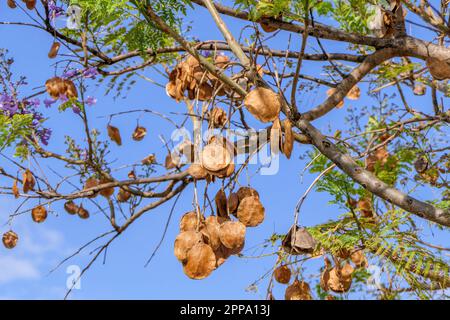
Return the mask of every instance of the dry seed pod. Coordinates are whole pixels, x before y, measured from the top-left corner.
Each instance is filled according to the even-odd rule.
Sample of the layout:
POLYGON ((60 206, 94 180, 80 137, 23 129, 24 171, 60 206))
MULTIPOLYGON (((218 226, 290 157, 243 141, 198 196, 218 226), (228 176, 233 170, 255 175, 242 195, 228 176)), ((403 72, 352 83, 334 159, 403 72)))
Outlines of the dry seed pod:
POLYGON ((420 156, 414 163, 414 167, 416 171, 420 174, 425 172, 428 170, 429 164, 429 163, 426 157, 424 156, 420 156))
POLYGON ((14 249, 12 248, 16 247, 18 240, 18 235, 13 231, 11 230, 3 234, 2 239, 3 244, 5 248, 10 249, 14 249))
MULTIPOLYGON (((331 88, 326 92, 328 96, 329 97, 335 93, 336 91, 336 89, 335 88, 331 88)), ((343 100, 339 102, 336 106, 336 108, 340 109, 341 108, 344 106, 344 102, 343 100)))
POLYGON ((270 89, 259 87, 254 89, 247 94, 244 100, 244 104, 248 110, 254 117, 263 122, 268 122, 275 121, 279 116, 281 108, 281 100, 279 95, 270 89))
POLYGON ((166 90, 166 94, 170 97, 177 100, 177 102, 182 99, 182 96, 180 97, 177 90, 177 86, 175 82, 170 81, 170 82, 167 83, 165 88, 166 90))
POLYGON ((25 0, 26 5, 27 9, 32 10, 34 10, 36 5, 36 0, 25 0))
POLYGON ((23 174, 23 182, 22 180, 23 187, 23 191, 25 194, 34 189, 35 184, 35 180, 30 170, 27 169, 23 174))
POLYGON ((438 59, 430 57, 426 59, 426 63, 430 73, 436 80, 441 80, 450 79, 450 66, 446 61, 442 61, 438 59))
POLYGON ((132 170, 127 174, 129 175, 127 175, 129 179, 135 180, 137 178, 135 173, 134 170, 132 170))
POLYGON ((47 210, 42 206, 38 206, 34 208, 33 208, 31 213, 33 221, 37 223, 41 223, 45 221, 47 217, 47 210))
POLYGON ((372 202, 370 198, 368 197, 363 197, 358 201, 358 205, 357 206, 360 211, 362 216, 367 218, 371 218, 375 215, 374 214, 372 207, 372 202))
POLYGON ((63 81, 64 87, 64 92, 62 92, 63 95, 64 93, 66 97, 70 99, 73 99, 78 97, 78 93, 75 85, 72 80, 68 79, 64 79, 63 81))
POLYGON ((306 228, 301 227, 297 226, 292 226, 291 228, 282 242, 282 246, 285 251, 290 254, 296 255, 301 254, 312 254, 317 244, 317 243, 310 233, 308 232, 306 228))
POLYGON ((179 234, 176 238, 174 244, 174 254, 177 259, 181 262, 185 262, 189 251, 192 247, 198 243, 203 243, 203 238, 201 232, 191 231, 186 231, 179 234))
POLYGON ((198 226, 199 227, 203 224, 204 220, 204 216, 200 214, 200 221, 199 221, 197 212, 193 211, 189 212, 188 212, 183 215, 180 221, 180 232, 189 231, 196 231, 198 226))
POLYGON ((230 60, 228 56, 219 54, 215 56, 214 62, 217 67, 222 69, 226 68, 230 60))
POLYGON ((358 100, 360 98, 361 92, 358 86, 356 84, 347 94, 347 98, 351 100, 358 100))
POLYGON ((228 221, 223 223, 220 227, 220 231, 219 233, 222 244, 229 249, 236 249, 242 247, 245 241, 245 237, 246 229, 245 225, 240 222, 228 221))
POLYGON ((61 44, 58 42, 54 42, 52 45, 48 54, 48 58, 52 59, 56 57, 59 51, 61 44))
MULTIPOLYGON (((99 181, 94 177, 91 177, 87 179, 84 186, 84 190, 85 190, 96 187, 99 185, 99 181)), ((97 190, 96 192, 92 193, 94 194, 88 197, 89 198, 95 198, 98 194, 97 190)))
POLYGON ((215 196, 215 202, 218 216, 223 217, 228 217, 227 208, 227 198, 225 193, 222 188, 221 190, 219 190, 215 196))
POLYGON ((49 95, 54 99, 59 99, 59 98, 61 94, 65 94, 66 88, 65 80, 59 77, 54 77, 52 78, 48 79, 45 84, 46 90, 49 95))
POLYGON ((131 197, 131 193, 127 191, 126 190, 121 188, 117 196, 117 201, 120 202, 127 202, 131 197))
POLYGON ((13 184, 12 191, 13 194, 16 199, 19 198, 20 195, 19 190, 17 184, 17 179, 15 179, 13 184))
MULTIPOLYGON (((109 188, 104 188, 99 191, 100 195, 101 195, 106 198, 107 198, 111 197, 114 193, 114 187, 107 187, 109 188)), ((101 178, 99 182, 100 185, 105 184, 112 182, 111 180, 105 178, 101 178)))
POLYGON ((270 147, 272 156, 276 155, 279 153, 281 144, 282 142, 282 133, 280 120, 277 118, 273 123, 270 133, 270 147))
POLYGON ((177 148, 177 149, 180 154, 185 156, 188 163, 193 163, 195 160, 195 148, 192 142, 188 140, 184 140, 177 148))
POLYGON ((358 250, 352 253, 351 252, 350 258, 357 268, 366 268, 368 265, 368 261, 365 255, 364 254, 363 250, 358 250))
POLYGON ((284 265, 282 265, 275 269, 274 273, 274 277, 277 282, 283 284, 287 284, 290 282, 291 276, 291 271, 288 266, 284 265))
POLYGON ((221 245, 219 233, 220 228, 220 224, 218 218, 215 216, 210 216, 205 219, 204 225, 201 230, 202 234, 208 239, 207 244, 210 245, 213 250, 218 250, 218 249, 221 245))
POLYGON ((262 22, 260 22, 260 25, 263 30, 267 33, 271 33, 276 31, 279 29, 275 26, 273 26, 270 24, 262 22))
POLYGON ((284 126, 284 139, 282 142, 282 150, 283 154, 288 158, 286 159, 290 159, 292 152, 294 144, 294 139, 293 135, 292 124, 290 120, 286 118, 283 122, 284 126))
POLYGON ((338 258, 344 259, 344 260, 349 258, 351 253, 348 249, 344 248, 342 248, 338 250, 335 254, 335 256, 340 257, 338 258))
POLYGON ((142 141, 146 135, 147 133, 147 129, 143 127, 139 126, 137 126, 134 131, 132 135, 132 139, 135 141, 142 141))
POLYGON ((239 198, 237 194, 238 193, 230 193, 227 200, 227 204, 228 212, 233 214, 236 213, 237 210, 239 205, 239 198))
POLYGON ((85 210, 81 204, 77 211, 78 216, 82 219, 88 219, 90 215, 88 211, 86 209, 85 210))
POLYGON ((177 168, 180 164, 180 158, 177 154, 173 153, 170 153, 166 156, 165 161, 165 168, 169 170, 172 169, 177 168))
POLYGON ((216 258, 216 267, 220 267, 223 263, 225 263, 227 259, 231 256, 231 250, 220 244, 220 246, 215 250, 214 251, 216 258))
POLYGON ((426 86, 422 83, 416 83, 414 87, 413 93, 418 96, 422 96, 426 94, 426 86))
POLYGON ((70 214, 73 215, 78 213, 79 208, 74 202, 70 200, 70 201, 65 202, 64 207, 65 211, 70 214))
POLYGON ((303 281, 299 282, 297 278, 292 285, 288 286, 288 287, 285 292, 285 300, 312 300, 312 298, 309 285, 305 282, 303 281))
POLYGON ((192 247, 189 251, 187 255, 187 262, 183 266, 183 270, 189 278, 198 280, 203 279, 209 276, 216 268, 216 258, 214 252, 210 246, 203 243, 199 243, 192 247))
POLYGON ((155 154, 150 154, 150 155, 143 159, 141 162, 143 165, 151 165, 155 163, 156 162, 156 158, 155 154))
POLYGON ((214 107, 209 113, 209 127, 212 128, 220 128, 225 126, 225 125, 228 121, 227 113, 222 109, 217 107, 214 107))
POLYGON ((7 0, 7 4, 9 8, 14 9, 18 6, 17 5, 15 1, 16 0, 7 0))
POLYGON ((195 91, 193 96, 195 100, 196 99, 198 98, 199 101, 206 101, 211 99, 213 95, 213 89, 209 84, 204 82, 205 83, 202 83, 196 88, 199 89, 195 91))
POLYGON ((259 198, 259 194, 255 189, 248 187, 242 187, 238 189, 237 194, 240 203, 243 199, 247 197, 254 196, 259 198))
POLYGON ((109 125, 107 127, 107 132, 110 139, 120 146, 122 145, 122 141, 120 133, 120 130, 116 127, 109 125))
POLYGON ((330 271, 329 275, 328 286, 333 292, 340 293, 348 292, 351 286, 352 280, 352 274, 354 270, 352 266, 348 263, 340 270, 335 267, 330 271))
POLYGON ((208 173, 201 165, 197 164, 190 164, 192 165, 188 168, 188 172, 194 179, 199 180, 205 179, 208 175, 208 173))
POLYGON ((211 143, 203 148, 201 155, 202 166, 207 170, 212 172, 216 172, 227 168, 227 167, 232 161, 232 156, 227 148, 217 143, 211 143))
POLYGON ((265 214, 265 210, 263 206, 260 201, 259 197, 251 196, 244 198, 241 202, 240 200, 239 206, 237 212, 237 217, 241 223, 248 227, 256 227, 264 221, 265 214))

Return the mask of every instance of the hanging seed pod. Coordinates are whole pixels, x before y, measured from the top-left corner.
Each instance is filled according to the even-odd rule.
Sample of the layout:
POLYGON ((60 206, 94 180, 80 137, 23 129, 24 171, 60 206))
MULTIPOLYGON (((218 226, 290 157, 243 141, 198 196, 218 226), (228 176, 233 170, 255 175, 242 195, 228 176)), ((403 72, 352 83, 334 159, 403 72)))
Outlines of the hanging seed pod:
POLYGON ((134 170, 132 170, 127 174, 129 175, 127 175, 129 179, 134 180, 137 178, 135 173, 134 170))
POLYGON ((18 6, 17 5, 15 1, 16 0, 7 0, 7 4, 9 8, 14 9, 18 6))
POLYGON ((220 230, 220 224, 218 218, 215 216, 210 216, 205 219, 204 225, 201 229, 202 234, 204 235, 207 240, 207 244, 211 246, 211 247, 215 252, 221 245, 219 232, 220 230))
POLYGON ((228 121, 227 113, 222 109, 217 107, 215 107, 208 113, 209 123, 209 127, 212 128, 223 128, 228 121))
POLYGON ((131 197, 131 193, 127 191, 124 189, 120 188, 119 192, 117 196, 117 201, 120 202, 127 202, 131 197))
POLYGON ((48 58, 53 59, 56 57, 59 51, 61 44, 58 42, 54 42, 52 45, 48 54, 48 58))
POLYGON ((23 179, 22 183, 23 187, 23 191, 25 194, 34 189, 35 184, 35 180, 30 170, 27 169, 23 174, 23 179))
POLYGON ((191 141, 185 140, 177 147, 177 149, 180 154, 185 156, 188 163, 194 163, 195 159, 195 148, 191 141))
POLYGON ((285 119, 283 122, 284 126, 284 139, 282 142, 282 150, 283 154, 288 158, 286 159, 290 159, 293 149, 294 143, 294 139, 291 121, 289 119, 285 119))
POLYGON ((290 282, 291 276, 291 271, 288 266, 284 265, 282 265, 275 269, 274 273, 274 277, 277 282, 283 284, 287 284, 290 282))
POLYGON ((165 161, 165 168, 168 170, 173 169, 179 167, 180 163, 180 158, 177 154, 173 153, 170 153, 166 156, 165 161))
POLYGON ((150 154, 150 155, 143 159, 141 162, 143 165, 151 165, 155 163, 156 162, 156 158, 155 154, 150 154))
POLYGON ((220 246, 215 250, 214 251, 216 258, 216 267, 219 267, 226 262, 226 261, 231 255, 231 250, 220 244, 220 246))
POLYGON ((420 82, 415 84, 413 92, 415 94, 413 95, 422 96, 426 94, 426 87, 422 82, 421 84, 420 82))
POLYGON ((245 241, 245 237, 246 229, 245 225, 240 222, 228 221, 223 223, 220 227, 219 235, 221 241, 223 245, 229 249, 236 249, 242 247, 245 241))
POLYGON ((301 227, 297 226, 292 226, 291 228, 282 242, 282 246, 285 252, 289 254, 297 255, 302 254, 312 254, 317 244, 317 243, 310 233, 308 232, 306 228, 301 227))
POLYGON ((428 170, 429 164, 429 163, 426 157, 424 156, 420 156, 414 163, 414 167, 417 172, 418 173, 420 174, 425 172, 428 170))
POLYGON ((441 61, 441 60, 434 58, 430 57, 426 59, 426 64, 428 68, 431 75, 437 80, 441 80, 450 79, 450 65, 445 61, 441 61))
POLYGON ((227 204, 228 212, 234 214, 235 214, 239 206, 239 198, 237 194, 238 193, 230 193, 227 200, 227 204))
POLYGON ((222 188, 221 190, 219 190, 215 196, 215 202, 218 216, 223 217, 228 217, 227 206, 227 198, 225 193, 222 188))
POLYGON ((33 208, 31 213, 33 221, 37 223, 41 223, 45 221, 47 217, 47 210, 42 206, 38 206, 34 208, 33 208))
POLYGON ((242 187, 238 189, 237 194, 240 203, 244 198, 253 196, 259 198, 259 194, 255 189, 248 187, 242 187))
POLYGON ((331 295, 327 295, 325 298, 325 300, 331 300, 329 301, 334 300, 336 299, 331 295))
POLYGON ((356 85, 348 92, 346 97, 351 100, 358 100, 360 98, 361 92, 358 86, 356 85))
POLYGON ((203 148, 201 155, 202 166, 207 170, 213 172, 217 172, 227 168, 227 167, 232 161, 232 156, 227 148, 218 143, 211 143, 203 148))
POLYGON ((311 292, 309 286, 306 282, 302 281, 301 282, 296 279, 293 283, 292 285, 288 286, 288 287, 285 292, 285 300, 312 300, 311 292))
POLYGON ((19 190, 17 184, 17 179, 15 179, 12 187, 12 192, 14 196, 16 199, 19 198, 20 195, 19 190))
POLYGON ((75 99, 78 97, 78 93, 75 85, 72 80, 68 79, 64 79, 63 81, 64 85, 64 92, 61 92, 66 95, 67 98, 71 99, 75 99))
POLYGON ((81 205, 80 206, 77 211, 78 216, 82 219, 88 219, 90 215, 88 211, 81 205))
POLYGON ((188 252, 198 243, 203 243, 203 238, 201 232, 191 231, 186 231, 179 234, 176 238, 174 244, 174 254, 177 259, 181 262, 186 262, 188 252))
POLYGON ((260 25, 263 30, 267 33, 272 33, 278 30, 279 29, 275 26, 273 26, 270 24, 262 22, 260 22, 260 25))
POLYGON ((350 258, 357 268, 367 268, 368 264, 368 261, 365 255, 364 254, 363 250, 358 250, 351 253, 350 258))
POLYGON ((243 223, 247 227, 256 227, 264 221, 265 214, 265 210, 263 206, 260 201, 259 197, 252 196, 244 198, 241 202, 240 200, 239 206, 237 212, 237 217, 241 223, 243 223))
POLYGON ((271 153, 272 157, 278 154, 280 150, 280 148, 282 141, 282 133, 280 120, 277 118, 273 123, 270 133, 270 145, 271 153))
POLYGON ((276 120, 279 116, 281 108, 281 101, 280 96, 270 89, 259 87, 254 89, 247 94, 244 100, 244 104, 248 110, 254 117, 263 122, 271 122, 276 120))
POLYGON ((142 141, 146 135, 147 133, 147 129, 143 127, 139 126, 137 126, 134 131, 132 135, 132 139, 135 141, 142 141))
POLYGON ((34 10, 35 9, 37 0, 25 0, 26 5, 27 9, 32 10, 34 10))
POLYGON ((59 99, 59 98, 61 94, 65 94, 66 89, 66 85, 65 84, 64 79, 63 79, 59 77, 55 77, 48 79, 45 84, 46 90, 49 95, 54 99, 59 99))
POLYGON ((372 207, 372 202, 370 198, 371 197, 362 197, 358 202, 358 206, 357 206, 360 211, 362 216, 368 218, 370 218, 374 217, 374 213, 372 207))
POLYGON ((344 260, 349 258, 351 253, 348 249, 344 248, 342 248, 338 250, 337 251, 334 255, 344 260))
POLYGON ((192 165, 188 168, 188 172, 194 179, 199 180, 205 179, 208 175, 208 173, 201 165, 197 164, 190 164, 192 165))
POLYGON ((120 131, 118 128, 110 125, 107 126, 107 131, 109 138, 119 146, 123 145, 122 144, 122 141, 120 131))
POLYGON ((203 243, 198 243, 188 252, 187 257, 187 262, 183 265, 183 270, 189 278, 198 280, 203 279, 207 277, 215 270, 216 266, 216 258, 214 252, 210 246, 203 243))
MULTIPOLYGON (((99 191, 100 195, 101 195, 106 198, 110 198, 114 193, 114 187, 107 187, 109 188, 104 188, 99 191)), ((100 178, 99 184, 101 185, 109 183, 113 182, 112 181, 106 178, 102 178, 101 180, 100 178)))
POLYGON ((352 274, 354 270, 350 264, 346 263, 341 270, 335 267, 330 271, 329 275, 328 286, 330 290, 337 293, 341 293, 348 292, 351 286, 352 282, 352 274))
POLYGON ((13 231, 11 230, 3 234, 2 239, 3 244, 5 248, 10 249, 14 249, 12 248, 16 247, 18 240, 19 239, 17 234, 13 231))
POLYGON ((197 88, 197 92, 196 90, 194 94, 194 99, 198 98, 199 101, 206 101, 211 99, 213 95, 213 89, 208 83, 204 82, 205 83, 201 83, 197 88))
MULTIPOLYGON (((332 96, 336 91, 336 89, 335 88, 331 88, 326 92, 328 97, 332 96)), ((344 106, 344 102, 343 100, 339 102, 336 106, 336 108, 340 109, 341 108, 344 106)))
POLYGON ((204 216, 200 214, 200 220, 199 220, 197 212, 193 211, 189 212, 188 212, 183 215, 180 221, 180 232, 191 231, 196 231, 198 227, 200 227, 204 222, 204 216))
MULTIPOLYGON (((85 183, 84 188, 83 190, 87 190, 91 188, 97 187, 99 185, 99 181, 94 177, 91 177, 87 179, 85 183)), ((96 191, 90 196, 87 197, 90 198, 95 198, 98 194, 98 192, 96 191)))
POLYGON ((73 215, 78 213, 79 208, 74 202, 70 200, 70 201, 65 202, 64 207, 65 211, 70 214, 73 215))

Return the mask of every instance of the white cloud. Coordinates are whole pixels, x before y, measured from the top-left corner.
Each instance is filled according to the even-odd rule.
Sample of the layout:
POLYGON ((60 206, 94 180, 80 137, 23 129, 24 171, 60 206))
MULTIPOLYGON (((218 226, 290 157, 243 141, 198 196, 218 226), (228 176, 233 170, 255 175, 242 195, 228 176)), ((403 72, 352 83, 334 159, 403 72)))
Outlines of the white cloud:
POLYGON ((4 284, 10 282, 18 280, 24 280, 37 279, 40 275, 37 269, 31 261, 10 256, 4 256, 0 258, 0 284, 4 284))

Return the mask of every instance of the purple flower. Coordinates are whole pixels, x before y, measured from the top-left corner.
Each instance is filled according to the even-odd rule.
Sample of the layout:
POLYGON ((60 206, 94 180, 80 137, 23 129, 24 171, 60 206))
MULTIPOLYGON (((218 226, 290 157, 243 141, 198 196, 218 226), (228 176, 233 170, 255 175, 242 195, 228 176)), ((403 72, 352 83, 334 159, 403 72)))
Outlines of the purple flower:
POLYGON ((61 94, 59 97, 59 98, 63 104, 64 103, 67 102, 69 100, 67 96, 65 94, 61 94))
POLYGON ((74 105, 72 109, 75 114, 80 114, 81 112, 80 108, 79 107, 74 105))
POLYGON ((62 78, 71 78, 78 74, 78 70, 72 69, 70 70, 69 70, 62 74, 62 78))
POLYGON ((45 99, 44 102, 44 104, 46 108, 50 108, 54 103, 56 103, 57 100, 49 99, 45 99))
POLYGON ((95 78, 98 74, 97 68, 93 67, 89 67, 83 71, 83 77, 88 78, 90 78, 95 79, 95 78))
POLYGON ((36 132, 38 137, 39 137, 41 141, 44 145, 48 145, 48 143, 52 133, 52 130, 48 128, 44 128, 40 130, 39 130, 36 132))
POLYGON ((97 103, 97 99, 94 97, 88 96, 85 102, 87 105, 91 106, 97 103))
POLYGON ((29 103, 34 107, 39 107, 40 105, 40 99, 38 98, 36 98, 29 101, 29 103))

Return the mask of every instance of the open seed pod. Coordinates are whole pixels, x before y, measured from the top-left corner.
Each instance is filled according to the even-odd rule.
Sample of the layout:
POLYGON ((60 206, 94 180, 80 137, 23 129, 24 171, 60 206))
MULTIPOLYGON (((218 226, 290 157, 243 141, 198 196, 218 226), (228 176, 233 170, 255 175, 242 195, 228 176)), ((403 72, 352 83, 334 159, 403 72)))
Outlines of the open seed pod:
POLYGON ((117 196, 117 201, 120 202, 127 202, 131 197, 131 193, 127 191, 124 189, 120 188, 119 192, 117 196))
POLYGON ((241 223, 242 223, 247 227, 256 227, 264 221, 265 214, 265 210, 259 198, 255 196, 251 196, 249 197, 245 197, 241 202, 240 200, 239 206, 237 212, 237 217, 241 223))
MULTIPOLYGON (((336 91, 336 89, 335 88, 331 88, 326 92, 328 96, 329 97, 335 93, 336 91)), ((336 108, 340 109, 341 108, 344 106, 344 102, 343 100, 339 102, 336 106, 336 108)))
POLYGON ((361 92, 358 86, 356 85, 348 92, 346 97, 351 100, 358 100, 360 98, 361 92))
POLYGON ((132 135, 132 139, 135 141, 142 141, 146 135, 147 134, 147 130, 146 128, 141 126, 137 126, 134 131, 132 135))
POLYGON ((23 178, 22 183, 23 187, 23 191, 25 194, 34 189, 35 184, 35 180, 31 171, 27 169, 23 174, 23 178))
POLYGON ((59 51, 61 44, 58 42, 54 42, 52 45, 48 54, 48 58, 53 59, 56 57, 59 51))
POLYGON ((183 215, 180 221, 180 232, 189 231, 196 231, 198 226, 199 227, 203 224, 204 220, 204 216, 200 214, 200 222, 198 218, 197 212, 193 211, 189 212, 188 212, 183 215))
POLYGON ((203 243, 203 237, 200 232, 192 231, 186 231, 179 234, 176 238, 174 244, 174 254, 177 259, 181 262, 186 262, 188 252, 198 243, 203 243))
POLYGON ((15 179, 12 188, 12 192, 14 196, 16 199, 19 198, 20 194, 19 189, 17 185, 17 179, 15 179))
POLYGON ((331 270, 329 274, 328 284, 328 288, 334 292, 341 293, 348 292, 351 286, 352 282, 352 274, 354 270, 350 264, 346 263, 340 271, 336 266, 331 270))
POLYGON ((110 125, 107 126, 107 131, 109 138, 119 146, 123 145, 122 144, 122 141, 120 131, 118 128, 110 125))
POLYGON ((237 194, 232 192, 233 193, 230 193, 227 200, 227 204, 228 212, 232 214, 235 214, 237 211, 239 204, 239 198, 237 194))
POLYGON ((229 249, 236 249, 241 248, 245 241, 246 228, 245 225, 240 222, 232 221, 225 221, 220 227, 219 233, 220 239, 223 245, 229 249))
POLYGON ((352 252, 350 256, 351 261, 354 263, 357 268, 367 268, 368 264, 368 261, 365 255, 364 254, 363 250, 359 250, 352 252))
MULTIPOLYGON (((91 177, 87 179, 84 186, 84 190, 91 189, 89 188, 93 188, 99 185, 99 181, 94 177, 91 177)), ((90 198, 95 198, 98 194, 98 192, 96 192, 92 195, 88 197, 90 198)))
POLYGON ((206 243, 211 246, 211 247, 215 252, 221 245, 219 232, 220 230, 220 223, 218 217, 214 216, 210 216, 205 219, 205 220, 204 224, 200 230, 206 239, 206 243))
POLYGON ((31 213, 33 221, 37 223, 41 223, 45 221, 47 217, 47 210, 42 206, 38 206, 34 208, 33 208, 31 213))
MULTIPOLYGON (((107 198, 111 197, 114 193, 114 187, 107 187, 109 188, 105 188, 99 191, 100 195, 101 195, 106 198, 107 198)), ((99 182, 100 185, 105 184, 112 182, 112 181, 106 178, 101 178, 99 182)))
POLYGON ((227 113, 222 109, 217 107, 215 107, 210 110, 208 114, 209 122, 209 127, 212 128, 221 128, 225 126, 225 125, 228 121, 227 113))
POLYGON ((87 210, 81 205, 80 205, 77 211, 78 216, 82 219, 88 219, 90 215, 88 211, 89 210, 87 210))
POLYGON ((245 241, 240 247, 234 249, 230 249, 221 244, 214 252, 216 256, 216 263, 217 267, 221 266, 224 262, 225 263, 228 258, 233 255, 238 255, 243 249, 245 245, 245 241))
POLYGON ((247 197, 254 196, 259 198, 259 194, 255 189, 248 187, 242 187, 238 189, 237 194, 240 203, 243 199, 247 197))
POLYGON ((290 282, 291 276, 291 271, 288 266, 284 265, 281 265, 274 270, 274 277, 277 282, 283 284, 287 284, 290 282))
POLYGON ((197 164, 191 164, 189 168, 188 167, 188 172, 194 179, 199 180, 205 179, 208 175, 208 173, 201 165, 197 164))
POLYGON ((215 196, 215 202, 218 216, 223 217, 228 217, 227 206, 227 198, 225 192, 222 190, 224 189, 220 189, 215 196))
POLYGON ((186 263, 182 266, 185 273, 189 278, 198 280, 203 279, 210 275, 214 271, 216 267, 216 258, 214 252, 210 246, 206 244, 202 243, 198 243, 190 249, 187 255, 186 263))
POLYGON ((65 202, 64 207, 65 211, 68 213, 72 215, 77 214, 79 208, 72 200, 68 200, 70 201, 65 202))
POLYGON ((426 64, 428 68, 431 75, 437 80, 441 80, 450 79, 450 66, 447 61, 442 61, 438 59, 430 57, 426 59, 426 64))
POLYGON ((13 231, 11 230, 3 234, 2 239, 3 244, 5 248, 10 249, 14 249, 12 248, 16 247, 18 240, 19 239, 17 234, 13 231))
POLYGON ((9 8, 14 9, 18 6, 17 5, 15 1, 16 0, 7 0, 7 4, 9 8))
POLYGON ((307 230, 307 229, 302 227, 296 226, 292 226, 291 228, 282 242, 282 246, 285 252, 295 255, 304 254, 312 254, 317 244, 316 240, 312 236, 307 230))
POLYGON ((270 122, 276 120, 279 116, 281 108, 281 100, 279 95, 270 89, 259 87, 254 89, 247 94, 244 100, 244 104, 248 110, 254 117, 263 122, 270 122))
POLYGON ((288 286, 285 292, 285 300, 312 300, 311 291, 309 286, 306 282, 302 281, 301 282, 297 279, 289 286, 288 286))
POLYGON ((282 148, 281 148, 284 155, 289 159, 290 159, 293 149, 294 143, 294 139, 291 121, 289 119, 285 119, 283 122, 284 128, 284 138, 282 141, 282 148))

